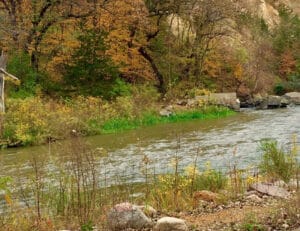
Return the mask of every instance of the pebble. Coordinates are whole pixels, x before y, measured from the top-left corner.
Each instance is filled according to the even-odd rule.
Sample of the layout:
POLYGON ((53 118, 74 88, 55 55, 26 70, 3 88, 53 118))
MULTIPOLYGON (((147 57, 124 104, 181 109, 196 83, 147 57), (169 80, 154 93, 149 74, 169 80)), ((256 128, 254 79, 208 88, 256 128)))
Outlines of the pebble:
POLYGON ((289 228, 289 225, 288 224, 284 224, 281 226, 285 229, 289 228))

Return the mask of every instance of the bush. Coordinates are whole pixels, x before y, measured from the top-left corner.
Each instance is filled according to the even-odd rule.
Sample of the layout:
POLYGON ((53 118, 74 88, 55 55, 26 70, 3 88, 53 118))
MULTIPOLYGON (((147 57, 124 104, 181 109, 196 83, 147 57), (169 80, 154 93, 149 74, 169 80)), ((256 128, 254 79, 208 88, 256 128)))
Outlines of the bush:
POLYGON ((37 72, 31 67, 30 58, 28 54, 22 53, 17 53, 13 55, 12 55, 8 62, 7 68, 9 72, 13 74, 21 80, 21 85, 18 87, 9 89, 9 93, 11 97, 18 98, 24 98, 28 97, 33 96, 35 95, 38 87, 37 82, 40 77, 43 74, 37 72))
POLYGON ((284 85, 282 84, 279 84, 275 85, 274 89, 274 93, 277 95, 282 95, 286 93, 287 92, 284 85))
POLYGON ((156 180, 151 187, 151 196, 150 200, 153 200, 153 203, 157 203, 157 207, 164 209, 173 209, 180 210, 186 208, 190 208, 195 205, 192 197, 193 193, 202 190, 208 190, 213 192, 217 192, 226 187, 227 183, 227 178, 222 172, 212 169, 209 163, 206 166, 205 170, 202 172, 199 171, 196 166, 188 166, 184 172, 180 172, 178 168, 178 162, 175 161, 173 173, 160 175, 156 179, 156 180))
POLYGON ((210 167, 208 164, 204 172, 200 174, 197 174, 195 178, 194 189, 194 191, 204 190, 208 190, 214 192, 216 192, 222 189, 224 189, 227 183, 227 178, 222 172, 215 170, 210 167))
POLYGON ((286 151, 278 145, 277 141, 271 140, 268 140, 261 142, 260 149, 263 153, 261 162, 259 166, 261 171, 274 181, 280 179, 288 183, 291 178, 295 174, 298 167, 297 158, 296 159, 297 154, 297 150, 292 147, 291 151, 286 151))
POLYGON ((77 94, 84 95, 101 96, 107 99, 117 96, 123 93, 128 93, 127 86, 119 78, 118 80, 119 74, 118 67, 114 65, 113 60, 106 54, 107 48, 105 41, 107 34, 106 32, 99 28, 88 29, 87 24, 83 21, 80 25, 80 34, 78 38, 80 45, 74 52, 72 56, 72 62, 65 65, 65 75, 64 73, 65 86, 71 90, 76 90, 77 94))

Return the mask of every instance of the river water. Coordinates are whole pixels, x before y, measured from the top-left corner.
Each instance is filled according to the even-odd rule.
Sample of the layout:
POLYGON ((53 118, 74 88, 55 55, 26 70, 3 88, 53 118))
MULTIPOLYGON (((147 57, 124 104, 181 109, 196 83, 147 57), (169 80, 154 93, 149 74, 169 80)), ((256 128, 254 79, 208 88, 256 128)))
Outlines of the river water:
MULTIPOLYGON (((149 171, 156 173, 162 173, 172 170, 172 159, 177 156, 179 160, 180 167, 183 168, 197 161, 199 168, 203 167, 205 163, 210 162, 212 167, 226 170, 230 165, 235 164, 240 168, 245 168, 257 164, 260 159, 260 153, 258 149, 260 141, 267 138, 275 139, 280 143, 288 147, 291 142, 295 134, 300 141, 300 106, 283 109, 269 110, 245 110, 231 117, 212 120, 183 122, 185 123, 165 124, 151 127, 141 128, 137 130, 114 134, 91 137, 85 139, 91 147, 107 151, 107 155, 97 159, 99 173, 107 179, 113 180, 116 176, 125 178, 130 181, 134 182, 143 181, 144 177, 142 171, 145 158, 146 156, 150 161, 148 165, 149 171)), ((0 156, 0 176, 12 176, 21 175, 25 180, 27 173, 32 171, 29 163, 33 153, 41 156, 50 154, 52 149, 59 149, 60 142, 54 144, 37 147, 33 147, 2 150, 0 156)), ((49 171, 54 171, 55 167, 49 163, 49 171)), ((62 151, 61 155, 65 155, 62 151)))

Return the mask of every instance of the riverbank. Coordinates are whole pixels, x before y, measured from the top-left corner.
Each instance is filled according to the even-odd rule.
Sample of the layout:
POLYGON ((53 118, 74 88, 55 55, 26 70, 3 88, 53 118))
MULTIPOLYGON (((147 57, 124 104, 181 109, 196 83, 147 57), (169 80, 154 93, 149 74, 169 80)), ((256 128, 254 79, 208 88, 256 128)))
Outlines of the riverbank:
POLYGON ((171 115, 160 115, 160 111, 164 104, 158 101, 157 97, 148 94, 124 97, 119 97, 113 101, 105 101, 100 98, 88 97, 80 97, 70 100, 61 100, 59 101, 49 100, 38 97, 22 99, 9 99, 7 102, 7 112, 1 116, 1 129, 0 146, 5 147, 11 147, 43 144, 57 140, 67 139, 75 135, 83 136, 87 136, 103 134, 116 133, 141 127, 165 123, 172 123, 200 119, 198 120, 214 119, 226 117, 236 113, 227 108, 204 104, 191 107, 183 106, 176 107, 171 115))
MULTIPOLYGON (((182 166, 181 159, 174 155, 169 167, 162 164, 161 168, 170 169, 165 174, 157 174, 150 165, 152 160, 145 156, 139 170, 144 178, 143 182, 133 184, 134 176, 129 180, 127 175, 121 170, 115 178, 107 176, 100 171, 112 163, 98 162, 99 155, 98 150, 88 148, 80 137, 74 137, 59 148, 60 154, 51 149, 47 161, 39 154, 33 155, 27 168, 33 170, 30 174, 26 175, 27 181, 21 175, 19 180, 1 178, 2 200, 2 208, 5 212, 0 220, 1 224, 0 230, 9 230, 22 231, 31 230, 48 231, 53 230, 88 231, 101 230, 105 231, 112 230, 109 215, 115 206, 122 209, 122 215, 127 211, 134 215, 128 202, 144 207, 143 211, 144 215, 136 221, 125 222, 126 229, 114 229, 118 230, 153 230, 152 226, 156 226, 161 218, 168 216, 184 219, 186 229, 163 229, 169 231, 177 230, 181 231, 210 230, 269 230, 268 228, 279 230, 293 230, 299 227, 300 201, 297 174, 300 166, 296 159, 299 154, 296 149, 297 141, 293 140, 293 145, 281 153, 279 144, 272 142, 265 143, 260 164, 253 168, 240 169, 234 164, 226 171, 214 170, 208 162, 205 168, 198 168, 195 161, 186 166, 182 166), (147 221, 151 221, 152 227, 135 229, 134 222, 140 222, 144 216, 148 217, 147 221), (49 171, 49 166, 55 166, 56 171, 49 171), (286 172, 290 173, 286 179, 286 172), (153 206, 154 210, 149 207, 153 206)), ((130 220, 135 216, 123 216, 130 220)), ((116 225, 124 224, 121 222, 116 225)))

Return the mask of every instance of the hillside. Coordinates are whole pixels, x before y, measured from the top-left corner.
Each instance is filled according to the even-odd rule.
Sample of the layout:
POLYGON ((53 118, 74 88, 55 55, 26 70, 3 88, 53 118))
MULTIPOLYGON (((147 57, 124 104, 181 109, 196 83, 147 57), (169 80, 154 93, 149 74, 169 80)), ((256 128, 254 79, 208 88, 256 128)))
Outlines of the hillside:
POLYGON ((37 90, 52 97, 83 95, 101 96, 108 99, 123 94, 129 84, 149 84, 154 86, 168 98, 185 97, 195 90, 204 88, 213 91, 221 92, 236 91, 242 98, 259 93, 273 92, 281 94, 287 91, 299 91, 299 58, 300 24, 299 19, 300 5, 297 1, 281 0, 205 1, 177 1, 137 0, 133 1, 109 0, 81 1, 76 4, 72 1, 42 1, 36 2, 15 0, 0 2, 1 38, 1 47, 9 56, 8 69, 22 80, 21 86, 10 88, 9 94, 25 96, 36 94, 37 90))

